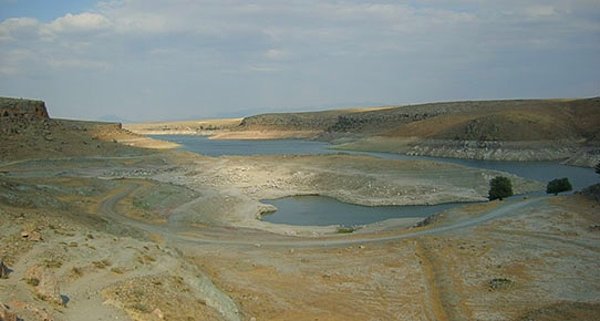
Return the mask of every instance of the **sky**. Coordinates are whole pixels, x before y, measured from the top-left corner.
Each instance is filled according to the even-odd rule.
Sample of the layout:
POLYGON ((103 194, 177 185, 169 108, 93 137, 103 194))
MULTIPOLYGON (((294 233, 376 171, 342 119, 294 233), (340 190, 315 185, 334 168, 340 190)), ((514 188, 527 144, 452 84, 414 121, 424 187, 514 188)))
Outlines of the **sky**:
POLYGON ((103 0, 0 0, 0 96, 32 98, 45 101, 52 117, 83 119, 105 119, 118 118, 131 121, 167 120, 241 116, 267 112, 284 112, 360 106, 408 104, 439 101, 530 98, 590 97, 600 95, 600 0, 423 0, 419 1, 295 0, 284 1, 266 0, 103 0))

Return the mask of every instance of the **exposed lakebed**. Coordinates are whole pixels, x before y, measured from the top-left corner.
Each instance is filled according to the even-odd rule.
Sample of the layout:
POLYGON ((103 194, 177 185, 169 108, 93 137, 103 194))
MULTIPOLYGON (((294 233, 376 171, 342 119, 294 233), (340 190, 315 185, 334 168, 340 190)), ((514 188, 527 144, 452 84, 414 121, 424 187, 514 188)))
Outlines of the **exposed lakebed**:
MULTIPOLYGON (((342 225, 347 226, 368 224, 392 218, 425 217, 461 204, 447 204, 432 206, 398 206, 368 207, 349 204, 325 197, 317 196, 301 196, 270 200, 263 200, 263 202, 276 206, 279 210, 272 214, 263 216, 263 220, 274 223, 297 225, 342 225)), ((331 145, 325 142, 301 140, 213 140, 200 136, 174 135, 153 136, 153 138, 179 143, 186 150, 208 156, 245 155, 320 154, 338 153, 338 151, 330 149, 331 145)), ((470 167, 502 171, 517 175, 526 178, 546 182, 554 178, 567 177, 572 184, 574 190, 579 190, 587 186, 598 183, 598 177, 591 168, 576 167, 564 165, 554 162, 510 162, 488 161, 416 156, 410 156, 386 153, 352 152, 343 151, 350 154, 364 154, 387 159, 410 160, 429 160, 457 164, 470 167)))

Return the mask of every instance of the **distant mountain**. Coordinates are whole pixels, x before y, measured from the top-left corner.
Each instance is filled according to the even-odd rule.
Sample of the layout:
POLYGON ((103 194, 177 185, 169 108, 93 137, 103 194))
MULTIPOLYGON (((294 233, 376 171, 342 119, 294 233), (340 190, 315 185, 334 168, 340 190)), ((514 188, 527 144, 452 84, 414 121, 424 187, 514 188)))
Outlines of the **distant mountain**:
POLYGON ((114 114, 107 114, 109 115, 105 115, 98 118, 99 121, 110 122, 129 123, 130 121, 119 116, 114 114))

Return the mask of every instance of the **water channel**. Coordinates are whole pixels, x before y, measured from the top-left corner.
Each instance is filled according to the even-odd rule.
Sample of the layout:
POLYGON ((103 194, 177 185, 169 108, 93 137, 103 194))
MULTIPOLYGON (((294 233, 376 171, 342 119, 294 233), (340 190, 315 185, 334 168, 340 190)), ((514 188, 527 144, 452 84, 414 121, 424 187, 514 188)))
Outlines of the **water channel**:
MULTIPOLYGON (((279 210, 273 214, 264 216, 264 221, 296 225, 342 225, 347 226, 367 224, 393 218, 416 217, 426 217, 430 215, 460 205, 458 204, 447 204, 432 206, 398 206, 366 207, 344 203, 330 198, 318 196, 303 196, 271 200, 264 200, 263 202, 275 205, 279 210)), ((339 151, 330 149, 331 145, 325 142, 287 139, 283 140, 213 140, 200 136, 176 135, 159 135, 150 137, 180 144, 182 149, 209 156, 243 155, 319 154, 338 153, 339 151)), ((573 186, 573 190, 579 190, 585 187, 600 182, 599 176, 594 173, 593 169, 563 165, 557 162, 507 162, 470 160, 450 158, 415 156, 410 156, 388 153, 362 152, 344 152, 351 154, 363 154, 388 159, 413 160, 418 159, 457 164, 471 167, 508 172, 526 178, 546 182, 556 178, 567 177, 573 186)))

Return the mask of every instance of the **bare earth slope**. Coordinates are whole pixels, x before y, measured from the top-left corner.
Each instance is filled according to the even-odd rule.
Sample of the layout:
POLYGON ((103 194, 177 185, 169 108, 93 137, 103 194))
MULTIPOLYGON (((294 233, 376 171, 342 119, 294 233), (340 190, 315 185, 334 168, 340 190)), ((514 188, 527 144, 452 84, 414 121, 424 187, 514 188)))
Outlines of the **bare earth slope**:
MULTIPOLYGON (((417 161, 390 161, 349 155, 233 157, 210 158, 172 150, 150 150, 125 144, 156 143, 120 129, 118 125, 40 119, 4 120, 0 153, 0 319, 33 321, 66 320, 346 320, 592 320, 600 313, 600 245, 598 203, 581 195, 527 198, 517 197, 504 201, 469 203, 434 216, 418 225, 393 222, 371 225, 350 234, 340 234, 335 227, 295 227, 270 224, 255 219, 267 208, 259 199, 299 194, 323 194, 357 204, 408 204, 479 200, 484 196, 488 178, 498 173, 456 166, 417 161)), ((540 184, 511 176, 516 189, 524 191, 540 188, 540 184)))

